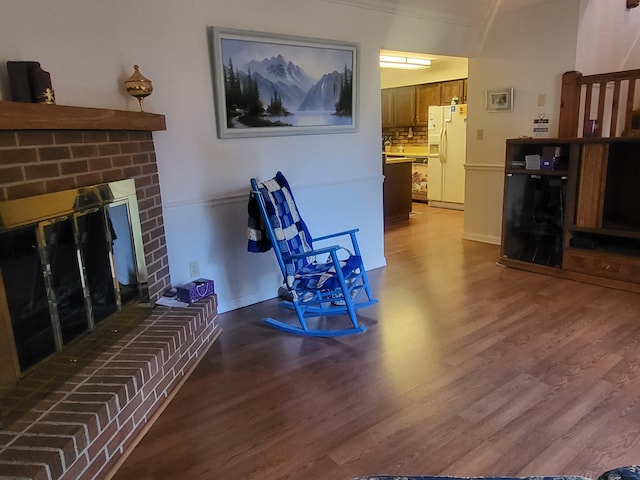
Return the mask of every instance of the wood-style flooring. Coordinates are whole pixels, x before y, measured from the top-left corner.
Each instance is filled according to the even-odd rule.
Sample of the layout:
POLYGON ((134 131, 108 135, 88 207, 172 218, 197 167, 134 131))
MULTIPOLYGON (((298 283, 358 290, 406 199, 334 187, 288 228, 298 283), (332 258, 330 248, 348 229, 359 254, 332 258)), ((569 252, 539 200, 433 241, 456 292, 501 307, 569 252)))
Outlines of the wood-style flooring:
POLYGON ((360 311, 367 333, 336 339, 304 338, 284 334, 260 325, 263 316, 291 317, 274 300, 219 315, 224 331, 178 394, 115 475, 115 480, 142 479, 241 480, 302 479, 345 480, 366 474, 481 475, 531 475, 576 474, 592 477, 617 466, 640 463, 640 295, 497 266, 499 247, 461 239, 464 213, 416 204, 410 222, 386 228, 385 238, 387 266, 369 273, 380 304, 360 311))

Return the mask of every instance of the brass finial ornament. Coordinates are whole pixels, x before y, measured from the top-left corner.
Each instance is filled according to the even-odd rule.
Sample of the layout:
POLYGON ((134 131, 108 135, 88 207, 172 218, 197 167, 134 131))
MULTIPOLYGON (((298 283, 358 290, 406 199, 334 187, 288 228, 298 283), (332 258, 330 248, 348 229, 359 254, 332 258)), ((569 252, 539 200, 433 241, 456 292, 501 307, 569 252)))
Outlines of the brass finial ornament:
POLYGON ((152 82, 140 73, 138 65, 134 65, 134 72, 124 83, 128 94, 138 99, 140 107, 140 111, 144 112, 143 105, 144 98, 150 95, 153 90, 152 82))

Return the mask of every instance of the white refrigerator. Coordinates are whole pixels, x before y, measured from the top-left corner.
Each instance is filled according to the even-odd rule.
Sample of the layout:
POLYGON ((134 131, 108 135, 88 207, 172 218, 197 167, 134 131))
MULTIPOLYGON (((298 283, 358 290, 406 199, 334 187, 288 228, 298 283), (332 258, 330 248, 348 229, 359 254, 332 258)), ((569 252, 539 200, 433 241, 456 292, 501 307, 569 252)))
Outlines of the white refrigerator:
POLYGON ((464 199, 465 179, 464 166, 466 155, 466 143, 467 105, 462 105, 438 106, 429 106, 428 135, 428 166, 429 170, 428 197, 429 204, 434 207, 464 210, 464 199))

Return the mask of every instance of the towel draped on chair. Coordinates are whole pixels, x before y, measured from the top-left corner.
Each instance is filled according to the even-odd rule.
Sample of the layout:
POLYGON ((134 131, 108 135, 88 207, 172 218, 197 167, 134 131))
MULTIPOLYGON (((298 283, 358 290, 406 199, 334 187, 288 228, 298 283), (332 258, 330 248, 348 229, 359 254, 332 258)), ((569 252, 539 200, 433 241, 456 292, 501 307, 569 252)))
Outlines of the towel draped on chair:
POLYGON ((265 224, 262 218, 259 208, 258 201, 253 192, 251 192, 249 197, 248 206, 248 228, 247 232, 248 240, 248 252, 261 253, 269 251, 272 247, 265 224))

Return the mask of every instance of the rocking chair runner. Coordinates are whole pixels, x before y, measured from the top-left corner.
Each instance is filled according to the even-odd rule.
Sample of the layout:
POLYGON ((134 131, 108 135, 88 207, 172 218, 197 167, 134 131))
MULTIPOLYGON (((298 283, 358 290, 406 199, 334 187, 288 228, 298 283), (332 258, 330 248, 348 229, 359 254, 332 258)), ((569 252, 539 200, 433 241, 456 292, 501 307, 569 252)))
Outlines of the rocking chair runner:
POLYGON ((250 180, 252 189, 249 205, 249 252, 266 252, 273 246, 277 260, 284 278, 284 283, 291 299, 280 304, 296 311, 300 325, 293 325, 271 318, 263 319, 266 324, 286 332, 310 336, 333 337, 363 332, 367 328, 358 322, 355 310, 378 303, 371 292, 356 237, 357 229, 350 230, 313 239, 298 212, 289 184, 281 172, 277 172, 275 178, 261 183, 254 178, 250 180), (339 329, 309 328, 307 318, 347 314, 351 323, 351 327, 339 329), (314 249, 313 242, 341 236, 350 236, 351 250, 347 259, 339 259, 338 252, 345 249, 337 245, 314 249), (320 261, 319 256, 328 255, 326 262, 320 261))

